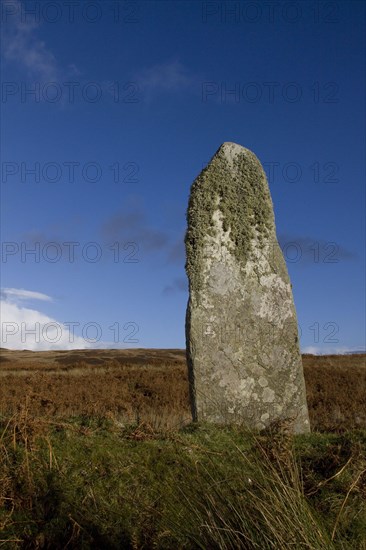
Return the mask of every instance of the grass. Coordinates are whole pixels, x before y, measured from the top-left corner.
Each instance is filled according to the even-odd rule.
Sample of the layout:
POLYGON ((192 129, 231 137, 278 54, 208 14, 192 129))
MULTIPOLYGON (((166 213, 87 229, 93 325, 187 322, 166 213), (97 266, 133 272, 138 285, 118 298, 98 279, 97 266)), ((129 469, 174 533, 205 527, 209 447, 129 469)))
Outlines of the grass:
POLYGON ((135 548, 291 549, 366 549, 366 432, 355 431, 346 435, 320 434, 292 437, 280 426, 265 434, 255 436, 238 427, 221 428, 204 425, 189 425, 179 430, 156 430, 144 423, 122 427, 103 417, 80 417, 54 421, 31 416, 25 407, 12 418, 1 418, 0 439, 1 466, 0 475, 0 544, 7 548, 98 548, 102 549, 135 548))
POLYGON ((312 433, 293 437, 284 422, 260 434, 249 433, 241 426, 221 427, 190 423, 185 357, 182 351, 139 350, 134 353, 112 350, 85 350, 78 352, 46 352, 42 354, 27 352, 5 352, 0 371, 0 548, 13 549, 179 549, 295 549, 366 550, 366 426, 365 357, 303 356, 312 433))

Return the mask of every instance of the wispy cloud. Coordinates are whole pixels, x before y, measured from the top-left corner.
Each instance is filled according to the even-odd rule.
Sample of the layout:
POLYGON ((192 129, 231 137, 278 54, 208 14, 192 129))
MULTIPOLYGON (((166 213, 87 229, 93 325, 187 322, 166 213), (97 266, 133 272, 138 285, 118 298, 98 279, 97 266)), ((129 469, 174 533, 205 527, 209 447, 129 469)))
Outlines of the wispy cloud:
POLYGON ((327 241, 323 239, 319 239, 309 236, 302 236, 287 234, 280 234, 278 238, 280 246, 284 253, 286 260, 290 263, 299 263, 307 265, 321 263, 338 263, 341 261, 349 261, 357 258, 357 254, 339 243, 332 241, 327 241))
POLYGON ((42 25, 43 24, 30 14, 24 15, 24 5, 21 0, 10 0, 6 2, 11 9, 2 25, 1 48, 1 55, 6 62, 11 63, 21 71, 25 73, 26 77, 43 82, 59 82, 63 79, 78 76, 81 74, 78 68, 74 63, 70 63, 67 67, 62 67, 49 47, 39 36, 42 25))
POLYGON ((146 252, 149 252, 163 249, 167 244, 169 240, 169 235, 163 231, 155 229, 148 223, 145 213, 140 209, 135 209, 128 212, 123 211, 115 214, 108 220, 104 224, 102 228, 102 234, 104 238, 125 242, 129 241, 134 242, 146 252))
POLYGON ((169 295, 173 293, 180 292, 188 292, 188 282, 186 277, 176 277, 171 284, 164 287, 163 292, 164 295, 169 295))
POLYGON ((8 17, 3 26, 2 47, 3 56, 6 61, 16 63, 21 69, 26 71, 28 77, 35 78, 45 81, 54 81, 58 79, 60 70, 56 59, 54 55, 44 42, 38 36, 38 32, 40 25, 34 18, 29 17, 25 20, 21 19, 22 3, 18 0, 12 0, 11 4, 14 6, 14 15, 8 17))
POLYGON ((49 302, 53 299, 49 296, 40 292, 21 289, 9 288, 3 288, 0 294, 1 328, 1 347, 15 350, 18 349, 28 349, 34 351, 43 351, 53 349, 84 349, 91 346, 86 340, 71 333, 68 327, 52 318, 37 310, 23 306, 23 302, 27 300, 31 301, 36 300, 49 302))
POLYGON ((301 351, 303 354, 322 355, 341 354, 364 353, 366 352, 365 346, 355 347, 349 347, 345 346, 341 347, 332 347, 310 346, 302 347, 301 351))
POLYGON ((0 291, 1 299, 3 299, 14 302, 17 302, 25 300, 33 300, 48 301, 52 301, 51 297, 45 294, 39 292, 26 290, 22 289, 8 288, 2 288, 0 291))
POLYGON ((184 264, 185 260, 185 250, 184 237, 182 236, 172 245, 171 245, 169 250, 168 251, 168 258, 167 256, 168 263, 184 264))
POLYGON ((180 61, 176 60, 168 62, 154 65, 150 67, 142 69, 139 73, 136 74, 134 79, 146 99, 150 100, 162 94, 184 91, 192 87, 197 80, 180 61))

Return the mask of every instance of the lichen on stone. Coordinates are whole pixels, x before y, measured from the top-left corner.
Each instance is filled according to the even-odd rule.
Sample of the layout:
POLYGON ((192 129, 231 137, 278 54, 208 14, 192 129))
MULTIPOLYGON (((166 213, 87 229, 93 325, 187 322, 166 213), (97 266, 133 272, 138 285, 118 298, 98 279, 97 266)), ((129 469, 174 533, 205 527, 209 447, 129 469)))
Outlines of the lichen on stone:
POLYGON ((186 269, 190 282, 191 287, 198 291, 202 285, 202 269, 204 244, 207 236, 215 237, 215 228, 213 222, 213 214, 218 207, 222 215, 224 232, 230 231, 233 253, 240 265, 244 266, 250 254, 251 241, 256 235, 260 247, 263 243, 274 224, 271 200, 265 174, 257 157, 251 151, 238 146, 234 156, 228 159, 228 148, 235 144, 223 144, 216 153, 207 167, 201 172, 192 185, 187 213, 188 228, 185 239, 186 251, 186 269))
POLYGON ((272 203, 265 174, 256 156, 245 148, 232 143, 224 143, 193 184, 187 213, 188 227, 186 238, 187 261, 186 267, 190 283, 190 294, 187 306, 186 325, 187 359, 190 387, 190 396, 193 419, 219 423, 243 422, 251 429, 262 429, 283 418, 294 419, 293 431, 297 433, 309 430, 305 385, 298 342, 297 320, 286 264, 276 237, 272 203))

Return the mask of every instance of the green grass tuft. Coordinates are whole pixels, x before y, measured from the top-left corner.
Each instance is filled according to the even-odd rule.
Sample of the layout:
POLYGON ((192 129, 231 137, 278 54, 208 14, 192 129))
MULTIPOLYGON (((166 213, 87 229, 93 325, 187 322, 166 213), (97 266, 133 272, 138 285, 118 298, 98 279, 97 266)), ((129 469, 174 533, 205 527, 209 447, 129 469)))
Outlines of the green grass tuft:
POLYGON ((56 422, 30 416, 24 410, 10 418, 1 418, 0 426, 0 544, 7 548, 80 548, 84 549, 153 548, 282 549, 290 548, 363 550, 366 542, 366 432, 356 431, 341 435, 313 434, 293 437, 279 428, 256 437, 239 427, 220 427, 192 424, 180 430, 157 430, 147 423, 121 427, 107 419, 82 417, 56 422))

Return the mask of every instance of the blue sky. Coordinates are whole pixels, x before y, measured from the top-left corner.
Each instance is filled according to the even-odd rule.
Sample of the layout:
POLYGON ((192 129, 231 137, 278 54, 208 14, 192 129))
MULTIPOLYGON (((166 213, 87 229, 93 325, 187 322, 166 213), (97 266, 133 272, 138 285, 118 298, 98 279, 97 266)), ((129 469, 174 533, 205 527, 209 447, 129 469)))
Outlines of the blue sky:
POLYGON ((184 317, 188 297, 183 243, 189 189, 195 178, 223 141, 234 141, 254 151, 265 167, 274 204, 277 230, 292 281, 303 351, 338 352, 365 348, 365 41, 364 34, 365 4, 361 2, 291 2, 109 1, 47 2, 8 0, 2 2, 1 116, 2 280, 2 346, 35 349, 86 347, 185 347, 184 317))

